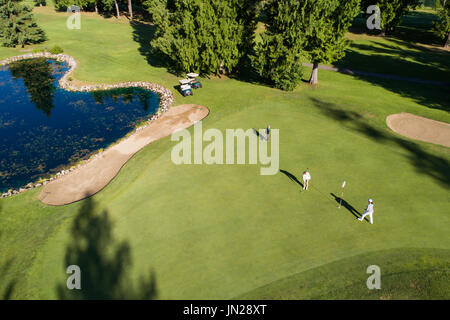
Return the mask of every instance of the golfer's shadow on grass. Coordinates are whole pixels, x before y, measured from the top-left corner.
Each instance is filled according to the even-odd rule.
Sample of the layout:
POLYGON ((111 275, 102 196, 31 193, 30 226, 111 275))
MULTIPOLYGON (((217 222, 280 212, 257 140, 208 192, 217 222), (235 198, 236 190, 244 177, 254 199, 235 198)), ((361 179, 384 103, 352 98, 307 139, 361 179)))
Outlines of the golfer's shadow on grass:
POLYGON ((268 140, 267 137, 261 134, 255 129, 254 128, 252 129, 255 135, 261 140, 266 140, 266 141, 268 140))
MULTIPOLYGON (((342 206, 344 207, 357 218, 360 218, 361 214, 351 205, 346 201, 343 198, 342 201, 342 206)), ((336 202, 339 204, 341 200, 341 198, 332 193, 329 194, 334 197, 336 202)))
POLYGON ((280 172, 287 176, 289 179, 295 182, 303 188, 304 187, 302 183, 298 180, 296 176, 287 171, 283 170, 280 170, 280 172))

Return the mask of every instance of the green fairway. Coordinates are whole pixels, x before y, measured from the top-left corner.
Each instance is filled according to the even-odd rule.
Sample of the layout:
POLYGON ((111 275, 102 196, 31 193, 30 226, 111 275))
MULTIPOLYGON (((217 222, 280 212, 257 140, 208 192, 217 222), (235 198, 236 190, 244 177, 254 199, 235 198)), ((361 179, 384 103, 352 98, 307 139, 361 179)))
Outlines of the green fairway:
POLYGON ((372 252, 344 259, 282 279, 238 297, 240 299, 275 299, 279 300, 296 299, 356 299, 380 299, 384 300, 395 299, 450 299, 450 293, 448 289, 450 273, 448 266, 450 262, 450 254, 449 250, 403 248, 383 251, 372 252), (366 281, 371 272, 367 273, 363 272, 370 265, 375 261, 382 271, 381 290, 369 290, 360 284, 366 281))
MULTIPOLYGON (((202 79, 203 89, 196 90, 193 97, 183 98, 174 88, 178 80, 150 52, 151 27, 139 24, 131 27, 125 20, 105 19, 91 14, 82 16, 82 29, 71 31, 65 28, 66 13, 53 13, 52 8, 38 8, 35 15, 51 40, 33 48, 60 46, 79 62, 73 78, 88 82, 151 81, 173 89, 176 99, 174 104, 191 103, 207 106, 212 112, 203 122, 203 129, 265 128, 280 129, 280 172, 272 176, 260 176, 260 165, 175 165, 171 160, 171 151, 175 143, 168 137, 150 144, 133 157, 110 184, 93 198, 99 209, 107 209, 114 223, 114 236, 129 243, 135 267, 127 271, 135 281, 151 268, 155 271, 159 298, 163 299, 360 298, 449 298, 450 202, 450 150, 444 147, 410 140, 390 131, 385 122, 387 114, 407 112, 450 123, 448 87, 357 77, 320 70, 318 88, 302 84, 294 92, 284 92, 262 85, 226 78, 202 79), (380 265, 383 290, 371 293, 366 286, 368 265, 380 265), (374 225, 356 220, 351 207, 362 213, 369 197, 375 200, 374 225), (289 174, 301 179, 301 174, 308 167, 312 176, 310 191, 302 192, 300 186, 289 178, 289 174), (339 209, 336 197, 346 179, 345 206, 339 209)), ((72 222, 81 203, 58 207, 45 206, 37 200, 39 189, 0 200, 0 295, 13 283, 12 298, 57 299, 55 287, 66 280, 64 257, 72 222)), ((421 47, 407 48, 395 39, 374 39, 360 35, 355 36, 351 49, 354 60, 344 60, 343 65, 354 64, 354 69, 388 73, 444 82, 450 72, 449 52, 435 52, 421 47), (370 54, 382 50, 393 50, 375 55, 373 62, 370 54), (370 67, 363 69, 364 58, 370 67), (408 57, 399 56, 405 49, 408 57)), ((0 48, 0 59, 23 53, 20 49, 0 48)))

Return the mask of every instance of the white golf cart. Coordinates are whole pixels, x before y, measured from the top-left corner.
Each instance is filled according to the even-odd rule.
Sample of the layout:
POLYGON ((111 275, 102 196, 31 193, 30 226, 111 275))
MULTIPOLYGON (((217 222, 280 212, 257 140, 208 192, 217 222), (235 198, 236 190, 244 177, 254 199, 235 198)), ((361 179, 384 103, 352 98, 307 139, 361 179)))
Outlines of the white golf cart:
POLYGON ((180 84, 180 90, 181 92, 184 97, 191 95, 193 95, 192 88, 190 84, 191 83, 190 80, 186 79, 181 79, 183 80, 179 80, 180 84))
POLYGON ((195 89, 200 88, 202 88, 202 85, 200 81, 196 80, 196 79, 199 75, 195 73, 188 73, 187 75, 188 79, 190 82, 191 87, 195 89))

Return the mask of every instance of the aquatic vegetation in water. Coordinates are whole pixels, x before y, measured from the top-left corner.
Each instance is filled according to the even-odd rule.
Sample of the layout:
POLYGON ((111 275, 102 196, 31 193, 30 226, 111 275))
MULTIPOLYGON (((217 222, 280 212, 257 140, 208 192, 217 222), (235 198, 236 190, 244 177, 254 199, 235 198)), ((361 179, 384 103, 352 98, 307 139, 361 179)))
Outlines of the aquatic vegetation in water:
POLYGON ((32 59, 12 63, 0 69, 0 191, 5 191, 11 187, 16 188, 58 171, 63 167, 87 157, 98 149, 105 148, 133 130, 136 125, 155 113, 159 106, 159 99, 157 93, 137 87, 88 92, 71 92, 61 89, 57 82, 68 69, 67 64, 45 59, 32 59))

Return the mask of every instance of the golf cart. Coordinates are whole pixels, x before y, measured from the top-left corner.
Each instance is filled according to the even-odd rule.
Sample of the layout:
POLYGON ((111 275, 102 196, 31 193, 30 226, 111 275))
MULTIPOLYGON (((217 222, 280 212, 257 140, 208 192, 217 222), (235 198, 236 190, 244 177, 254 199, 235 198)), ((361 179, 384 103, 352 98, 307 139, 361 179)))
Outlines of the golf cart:
POLYGON ((200 88, 202 88, 202 85, 200 81, 196 80, 196 79, 199 75, 195 73, 188 73, 187 75, 188 79, 190 82, 191 87, 195 89, 200 88))
POLYGON ((180 90, 181 92, 184 97, 188 96, 193 95, 192 88, 190 84, 190 80, 186 79, 181 79, 183 80, 179 80, 180 84, 180 90))

